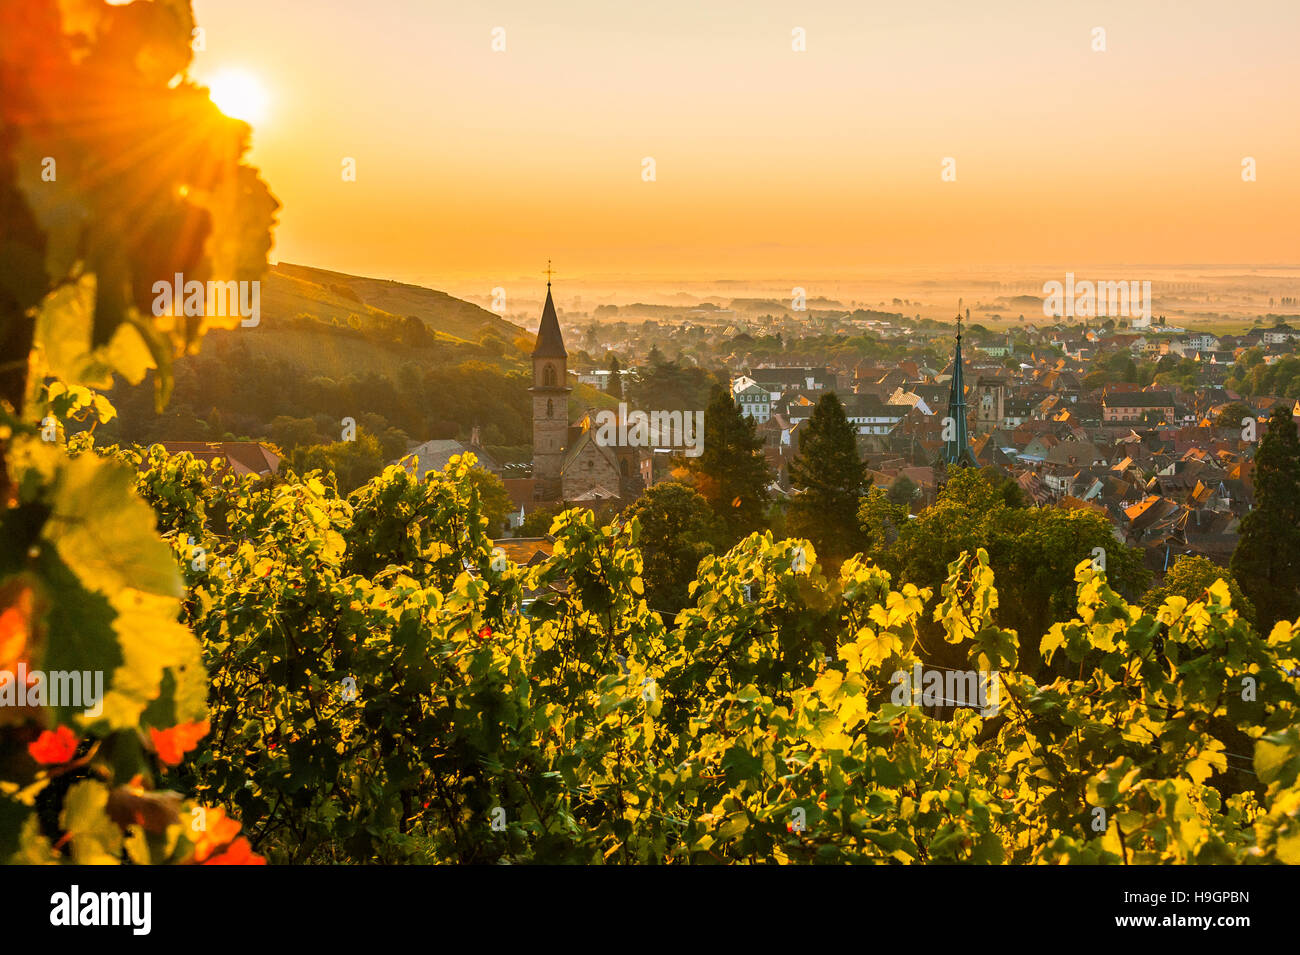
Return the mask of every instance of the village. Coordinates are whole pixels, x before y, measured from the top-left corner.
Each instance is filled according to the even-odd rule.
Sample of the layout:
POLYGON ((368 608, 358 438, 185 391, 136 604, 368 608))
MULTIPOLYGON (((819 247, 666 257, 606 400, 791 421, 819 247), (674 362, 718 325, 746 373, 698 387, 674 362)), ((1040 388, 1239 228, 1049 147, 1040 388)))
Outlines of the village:
MULTIPOLYGON (((965 334, 960 401, 973 464, 1014 480, 1034 505, 1092 510, 1109 518, 1118 540, 1142 549, 1147 567, 1159 576, 1179 555, 1195 553, 1225 567, 1237 542, 1239 520, 1253 508, 1253 455, 1273 408, 1284 405, 1300 423, 1300 400, 1280 394, 1247 394, 1229 385, 1235 369, 1296 361, 1300 329, 1282 321, 1223 336, 1139 318, 1027 324, 998 334, 976 326, 965 334)), ((856 359, 844 348, 821 364, 785 363, 743 344, 759 342, 753 323, 710 331, 702 340, 717 349, 739 344, 721 359, 729 369, 731 395, 762 437, 775 494, 791 495, 790 466, 799 451, 799 436, 822 395, 835 391, 857 432, 858 447, 875 486, 888 490, 900 483, 911 489, 913 514, 934 502, 946 472, 944 424, 955 402, 952 325, 946 326, 950 348, 945 362, 934 361, 938 322, 845 318, 821 320, 816 327, 790 319, 773 322, 786 349, 799 354, 800 333, 821 343, 863 335, 889 345, 890 357, 856 359)), ((628 322, 626 339, 606 345, 627 353, 667 345, 628 322)), ((607 383, 609 373, 595 367, 577 374, 578 381, 607 383)), ((689 326, 676 332, 691 341, 689 326)), ((637 375, 635 362, 622 375, 637 375)))

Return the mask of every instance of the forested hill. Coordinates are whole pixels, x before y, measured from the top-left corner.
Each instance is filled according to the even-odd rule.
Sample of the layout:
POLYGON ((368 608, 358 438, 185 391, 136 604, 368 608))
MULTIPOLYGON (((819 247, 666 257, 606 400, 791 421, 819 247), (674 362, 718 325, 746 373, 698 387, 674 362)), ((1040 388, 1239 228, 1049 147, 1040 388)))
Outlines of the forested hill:
MULTIPOLYGON (((530 354, 534 335, 474 304, 423 287, 282 263, 267 270, 262 279, 258 324, 209 331, 199 354, 182 356, 174 363, 174 393, 164 413, 156 412, 151 381, 133 387, 119 381, 109 392, 119 415, 96 432, 106 443, 147 444, 160 441, 265 440, 290 456, 339 443, 342 418, 352 418, 358 424, 358 440, 342 449, 349 462, 329 462, 353 475, 349 485, 359 483, 405 452, 410 444, 434 438, 464 438, 478 426, 483 443, 503 463, 531 458, 530 354)), ((571 397, 570 415, 614 399, 579 384, 571 397)))
POLYGON ((490 311, 437 290, 399 282, 353 275, 287 263, 281 263, 268 269, 262 280, 262 320, 274 325, 278 320, 308 314, 321 321, 347 323, 354 315, 364 326, 368 319, 418 318, 432 331, 468 341, 477 341, 487 332, 492 332, 508 342, 527 332, 490 311))

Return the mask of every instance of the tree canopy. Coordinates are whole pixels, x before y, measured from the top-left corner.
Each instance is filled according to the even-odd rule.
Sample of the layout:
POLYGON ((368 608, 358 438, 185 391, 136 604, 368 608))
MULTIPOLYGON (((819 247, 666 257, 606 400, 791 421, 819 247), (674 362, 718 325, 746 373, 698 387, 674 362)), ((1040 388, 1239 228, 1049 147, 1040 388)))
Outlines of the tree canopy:
POLYGON ((866 466, 859 455, 855 427, 848 421, 841 401, 832 391, 820 398, 808 422, 799 429, 799 453, 790 466, 790 483, 800 492, 791 499, 787 514, 787 528, 790 535, 809 538, 822 558, 834 563, 860 550, 864 536, 856 518, 860 502, 870 484, 866 466))
POLYGON ((1256 454, 1254 475, 1255 507, 1242 519, 1239 539, 1231 561, 1232 574, 1255 607, 1261 629, 1266 630, 1278 621, 1294 619, 1300 612, 1300 439, 1290 410, 1280 405, 1270 415, 1256 454))
POLYGON ((694 487, 703 496, 720 520, 728 544, 763 526, 769 497, 767 487, 772 478, 763 454, 763 440, 757 436, 753 419, 743 415, 727 390, 719 386, 714 389, 705 413, 703 446, 700 456, 688 460, 687 465, 694 487))
POLYGON ((705 498, 692 488, 679 482, 665 481, 654 485, 624 511, 623 518, 638 520, 640 529, 638 543, 642 556, 647 600, 653 609, 672 614, 689 604, 689 587, 695 578, 700 559, 718 550, 724 531, 705 498))

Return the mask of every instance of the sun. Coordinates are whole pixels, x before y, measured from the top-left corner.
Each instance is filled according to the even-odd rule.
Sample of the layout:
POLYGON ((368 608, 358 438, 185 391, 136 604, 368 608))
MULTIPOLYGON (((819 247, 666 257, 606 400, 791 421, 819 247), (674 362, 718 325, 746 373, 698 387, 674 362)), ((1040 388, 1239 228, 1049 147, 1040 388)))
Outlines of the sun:
POLYGON ((214 73, 207 82, 212 100, 225 115, 250 123, 256 123, 264 119, 267 111, 267 96, 264 88, 257 77, 245 70, 230 68, 214 73))

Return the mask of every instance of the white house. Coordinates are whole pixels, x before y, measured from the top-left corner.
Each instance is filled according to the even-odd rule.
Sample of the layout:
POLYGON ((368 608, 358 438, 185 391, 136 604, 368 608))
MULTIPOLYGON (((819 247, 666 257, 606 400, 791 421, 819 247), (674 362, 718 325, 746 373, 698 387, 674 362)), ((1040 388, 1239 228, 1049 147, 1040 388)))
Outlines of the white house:
POLYGON ((766 422, 771 416, 772 395, 770 391, 747 376, 741 376, 732 381, 732 395, 744 416, 753 418, 759 424, 766 422))

